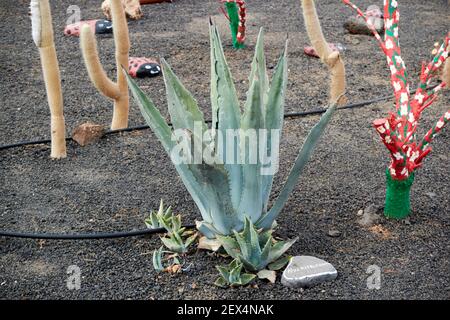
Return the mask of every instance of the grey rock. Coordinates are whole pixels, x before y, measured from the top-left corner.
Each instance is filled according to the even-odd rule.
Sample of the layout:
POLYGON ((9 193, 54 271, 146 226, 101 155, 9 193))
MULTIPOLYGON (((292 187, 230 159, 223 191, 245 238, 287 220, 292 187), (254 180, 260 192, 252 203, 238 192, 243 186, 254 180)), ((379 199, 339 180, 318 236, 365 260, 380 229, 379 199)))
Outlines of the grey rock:
POLYGON ((339 230, 334 229, 330 229, 328 232, 328 236, 333 237, 340 237, 341 233, 339 230))
POLYGON ((308 288, 323 282, 336 279, 338 273, 334 266, 324 260, 311 256, 294 256, 290 261, 283 273, 282 276, 281 282, 286 286, 294 288, 308 288))
POLYGON ((370 204, 369 206, 365 208, 361 218, 357 221, 361 226, 368 227, 372 226, 379 222, 381 220, 381 216, 377 213, 379 208, 373 204, 370 204))

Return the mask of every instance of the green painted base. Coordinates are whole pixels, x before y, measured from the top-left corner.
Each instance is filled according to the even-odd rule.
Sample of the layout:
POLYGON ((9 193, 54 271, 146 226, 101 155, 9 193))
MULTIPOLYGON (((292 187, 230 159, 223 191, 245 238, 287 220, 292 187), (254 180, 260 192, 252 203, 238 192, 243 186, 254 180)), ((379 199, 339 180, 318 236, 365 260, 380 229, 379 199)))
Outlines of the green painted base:
POLYGON ((243 43, 239 43, 237 40, 237 36, 239 24, 239 20, 238 7, 236 3, 234 2, 227 2, 225 4, 229 18, 230 18, 230 28, 232 37, 233 47, 236 49, 240 49, 245 48, 245 44, 243 43))
POLYGON ((386 171, 386 198, 385 202, 384 215, 389 218, 399 219, 403 219, 407 217, 410 213, 411 209, 410 204, 410 192, 414 179, 414 173, 411 173, 408 179, 402 180, 396 180, 392 178, 389 172, 389 168, 386 171))
POLYGON ((233 43, 233 47, 236 49, 242 49, 246 47, 245 44, 241 43, 240 43, 236 41, 236 43, 233 43))

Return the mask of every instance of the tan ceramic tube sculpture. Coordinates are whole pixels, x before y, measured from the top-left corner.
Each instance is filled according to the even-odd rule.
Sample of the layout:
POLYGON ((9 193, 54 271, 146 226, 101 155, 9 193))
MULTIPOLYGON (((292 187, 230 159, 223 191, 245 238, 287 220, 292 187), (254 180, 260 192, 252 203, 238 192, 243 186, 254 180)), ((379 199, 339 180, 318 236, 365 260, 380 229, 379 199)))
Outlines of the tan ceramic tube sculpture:
POLYGON ((443 69, 442 77, 441 80, 447 84, 447 88, 450 88, 450 59, 446 59, 443 69))
POLYGON ((312 45, 318 54, 322 62, 327 65, 330 70, 331 74, 330 102, 333 102, 339 99, 339 104, 343 105, 346 101, 344 94, 346 89, 345 68, 343 60, 337 51, 333 52, 329 47, 327 42, 324 37, 315 7, 314 0, 301 0, 301 1, 306 29, 312 45))
POLYGON ((104 95, 114 100, 114 107, 111 128, 113 130, 126 128, 128 125, 129 99, 127 81, 121 67, 128 68, 128 61, 130 45, 126 18, 123 9, 121 0, 111 0, 111 7, 113 27, 114 38, 116 49, 117 79, 116 83, 112 82, 108 77, 101 64, 99 59, 96 40, 94 35, 88 26, 84 26, 81 31, 80 38, 81 49, 87 70, 91 80, 95 87, 104 95))
POLYGON ((32 36, 35 43, 39 50, 46 90, 51 116, 51 157, 57 159, 66 157, 65 122, 63 112, 63 102, 59 67, 54 43, 52 21, 49 0, 31 0, 30 5, 32 28, 32 36))

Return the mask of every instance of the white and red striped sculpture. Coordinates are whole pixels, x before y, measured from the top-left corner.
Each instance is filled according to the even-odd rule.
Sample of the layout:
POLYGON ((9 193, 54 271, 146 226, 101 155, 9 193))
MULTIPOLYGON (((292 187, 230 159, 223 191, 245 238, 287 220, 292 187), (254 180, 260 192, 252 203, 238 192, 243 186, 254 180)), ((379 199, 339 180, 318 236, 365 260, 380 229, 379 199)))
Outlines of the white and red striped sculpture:
POLYGON ((421 140, 416 137, 416 133, 419 121, 423 111, 427 108, 436 100, 438 92, 447 85, 444 81, 431 89, 427 89, 432 79, 438 76, 436 72, 443 64, 448 57, 450 48, 449 44, 450 32, 446 37, 433 59, 428 63, 423 62, 418 87, 414 95, 410 93, 410 85, 405 65, 401 55, 401 50, 399 42, 399 21, 400 17, 397 0, 384 0, 384 22, 385 26, 384 39, 380 36, 370 21, 360 9, 348 0, 343 0, 343 2, 356 10, 359 15, 363 17, 379 43, 382 50, 386 56, 391 75, 391 81, 395 95, 396 112, 391 112, 387 118, 378 119, 373 122, 374 126, 391 155, 391 162, 387 171, 388 185, 385 213, 388 217, 402 218, 408 215, 410 210, 409 199, 409 189, 412 184, 415 170, 421 166, 425 157, 431 152, 430 144, 432 140, 450 120, 450 110, 447 111, 425 135, 421 140), (395 186, 401 187, 404 192, 406 198, 399 197, 395 186), (405 187, 409 187, 406 191, 405 187))

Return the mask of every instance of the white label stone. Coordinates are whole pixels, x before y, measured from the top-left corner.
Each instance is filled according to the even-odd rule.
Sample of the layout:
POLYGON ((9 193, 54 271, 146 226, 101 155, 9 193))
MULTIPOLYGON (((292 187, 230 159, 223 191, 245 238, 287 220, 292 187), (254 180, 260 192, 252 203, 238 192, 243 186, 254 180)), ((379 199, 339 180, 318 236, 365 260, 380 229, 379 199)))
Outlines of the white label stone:
POLYGON ((337 275, 337 270, 329 263, 321 259, 311 256, 295 256, 290 261, 283 273, 281 282, 287 286, 295 288, 303 288, 310 287, 323 282, 336 279, 337 275))

